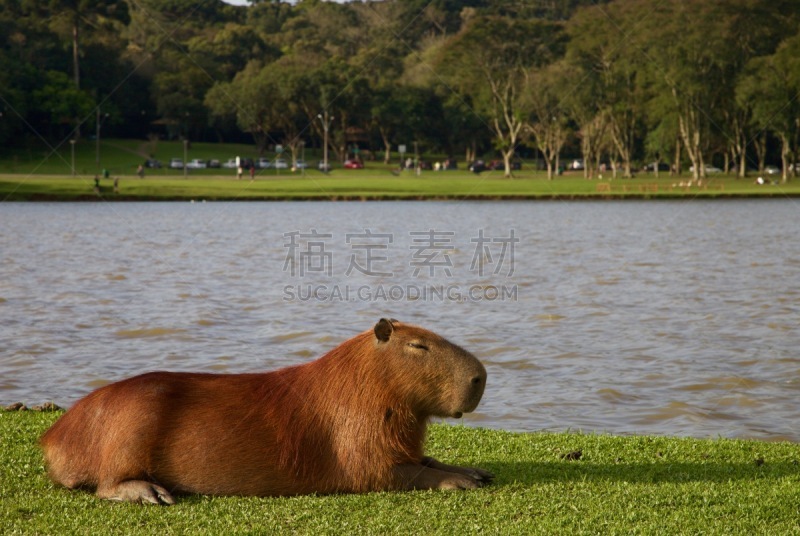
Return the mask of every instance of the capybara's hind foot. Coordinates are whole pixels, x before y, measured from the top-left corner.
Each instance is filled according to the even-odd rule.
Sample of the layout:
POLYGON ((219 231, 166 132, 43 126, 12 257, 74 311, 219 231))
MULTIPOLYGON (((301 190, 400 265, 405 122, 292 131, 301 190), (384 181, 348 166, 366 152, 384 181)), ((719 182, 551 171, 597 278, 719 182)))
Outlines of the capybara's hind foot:
POLYGON ((141 480, 128 480, 106 487, 98 488, 97 493, 98 497, 105 499, 117 501, 126 501, 146 504, 167 505, 173 505, 175 501, 172 495, 163 487, 153 483, 141 480))

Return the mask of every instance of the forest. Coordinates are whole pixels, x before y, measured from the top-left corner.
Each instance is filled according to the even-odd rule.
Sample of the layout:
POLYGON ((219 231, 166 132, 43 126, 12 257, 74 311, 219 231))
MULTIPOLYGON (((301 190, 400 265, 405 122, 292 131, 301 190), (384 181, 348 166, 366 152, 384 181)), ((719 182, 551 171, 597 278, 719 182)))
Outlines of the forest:
POLYGON ((326 139, 332 155, 342 160, 354 152, 363 158, 396 159, 400 144, 416 152, 442 154, 469 161, 489 154, 503 161, 507 176, 519 161, 540 163, 550 177, 579 158, 586 177, 593 177, 602 166, 623 178, 654 162, 702 179, 712 166, 743 177, 749 170, 775 165, 786 182, 795 173, 800 127, 800 11, 797 0, 390 0, 340 3, 312 0, 292 2, 256 0, 238 7, 213 0, 0 0, 0 146, 6 152, 25 147, 54 146, 99 133, 116 138, 154 138, 253 143, 263 154, 279 144, 295 158, 300 147, 320 147, 326 139))

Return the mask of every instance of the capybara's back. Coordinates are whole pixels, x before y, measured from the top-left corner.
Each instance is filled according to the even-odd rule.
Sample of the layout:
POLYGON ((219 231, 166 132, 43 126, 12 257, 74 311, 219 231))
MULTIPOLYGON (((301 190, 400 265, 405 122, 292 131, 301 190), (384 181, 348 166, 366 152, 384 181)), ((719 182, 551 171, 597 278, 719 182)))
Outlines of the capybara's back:
POLYGON ((424 329, 383 318, 374 328, 349 340, 314 362, 260 374, 211 374, 152 372, 105 386, 82 398, 43 435, 41 442, 51 479, 69 488, 86 487, 107 499, 173 504, 173 493, 264 496, 429 488, 473 488, 491 480, 491 474, 481 470, 445 465, 423 456, 422 447, 429 416, 457 417, 476 408, 485 387, 486 372, 478 360, 465 350, 424 329))

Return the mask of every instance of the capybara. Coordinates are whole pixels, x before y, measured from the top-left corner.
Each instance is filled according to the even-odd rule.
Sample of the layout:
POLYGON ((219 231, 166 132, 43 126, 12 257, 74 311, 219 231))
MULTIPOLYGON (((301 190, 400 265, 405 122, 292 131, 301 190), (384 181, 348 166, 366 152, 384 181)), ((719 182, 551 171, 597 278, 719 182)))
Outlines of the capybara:
POLYGON ((173 505, 175 493, 270 496, 422 489, 472 489, 492 481, 493 474, 480 469, 446 465, 422 454, 427 422, 431 416, 458 417, 477 408, 485 387, 486 372, 482 364, 470 353, 428 330, 393 320, 381 319, 372 329, 353 337, 315 361, 266 373, 223 374, 151 372, 104 386, 78 401, 40 438, 51 479, 67 487, 95 489, 98 496, 105 499, 173 505))

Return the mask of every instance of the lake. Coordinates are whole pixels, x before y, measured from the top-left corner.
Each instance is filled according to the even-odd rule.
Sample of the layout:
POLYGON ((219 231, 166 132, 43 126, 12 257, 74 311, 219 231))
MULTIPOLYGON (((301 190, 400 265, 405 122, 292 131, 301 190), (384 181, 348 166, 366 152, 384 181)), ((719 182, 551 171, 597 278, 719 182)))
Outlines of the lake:
POLYGON ((0 404, 53 402, 66 407, 97 386, 142 372, 161 369, 218 372, 261 371, 311 360, 385 316, 425 326, 472 351, 489 371, 486 393, 477 411, 461 419, 465 425, 521 431, 554 430, 800 441, 800 222, 797 201, 788 200, 561 202, 11 203, 0 203, 0 404))

